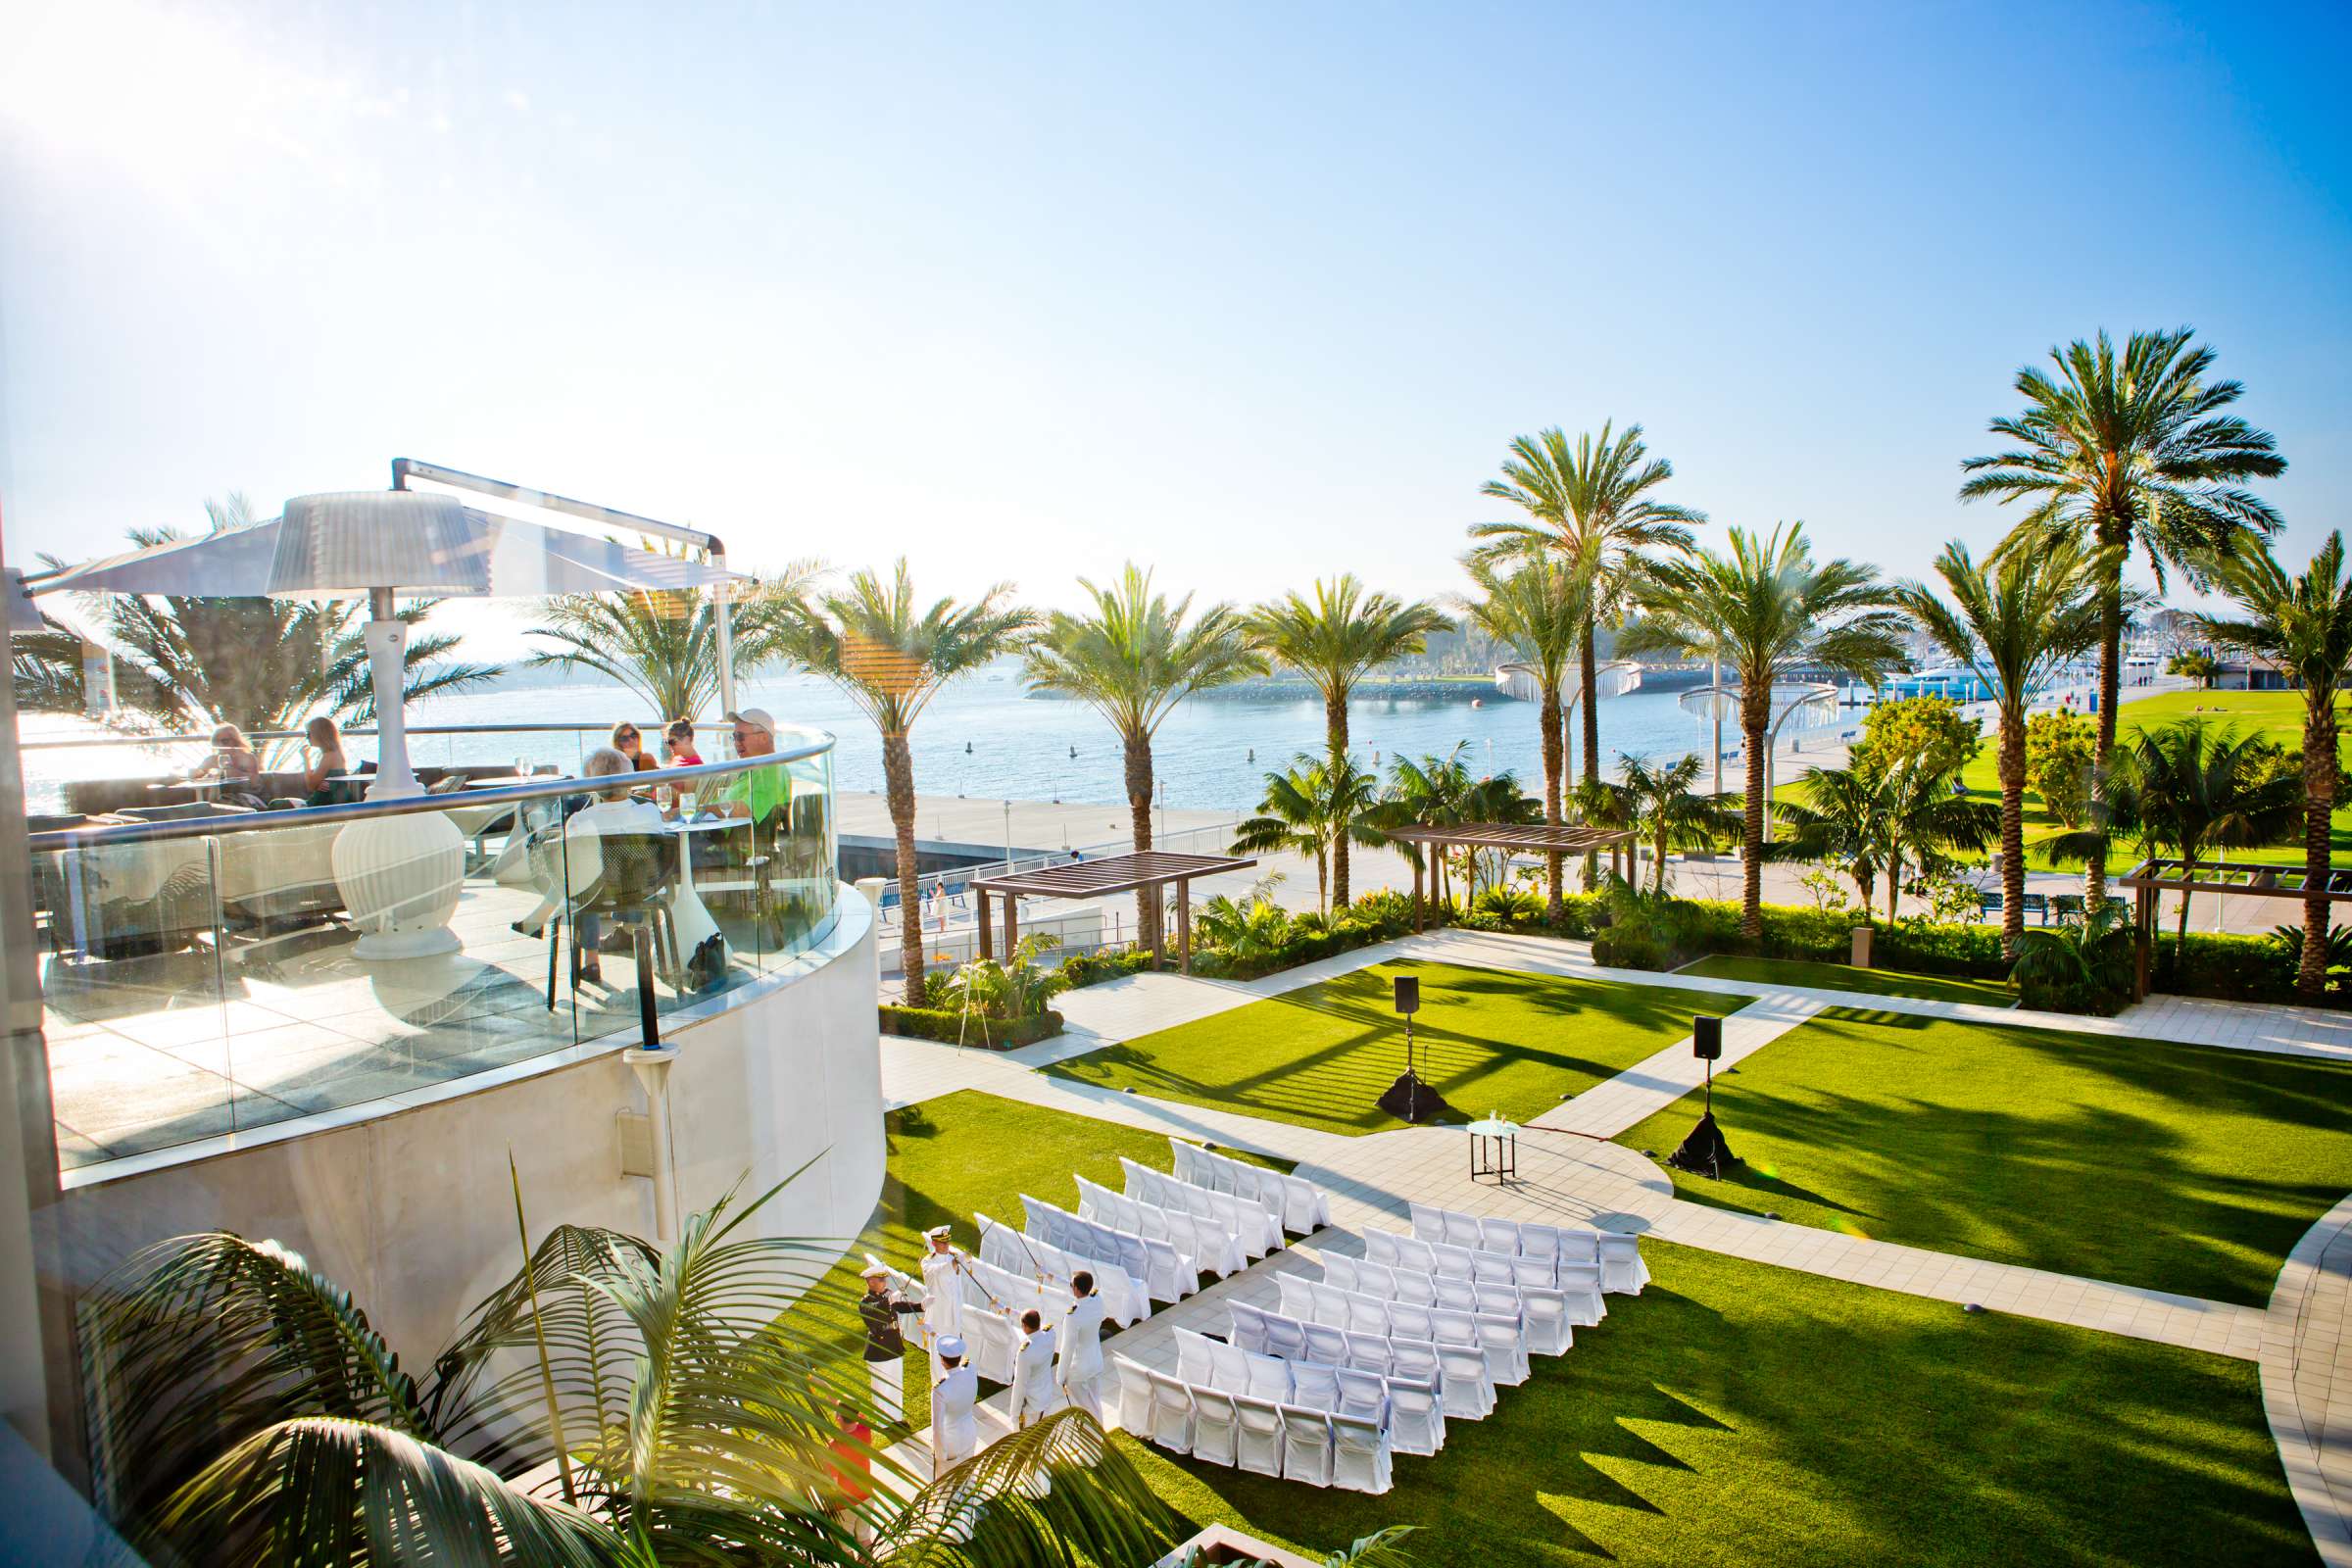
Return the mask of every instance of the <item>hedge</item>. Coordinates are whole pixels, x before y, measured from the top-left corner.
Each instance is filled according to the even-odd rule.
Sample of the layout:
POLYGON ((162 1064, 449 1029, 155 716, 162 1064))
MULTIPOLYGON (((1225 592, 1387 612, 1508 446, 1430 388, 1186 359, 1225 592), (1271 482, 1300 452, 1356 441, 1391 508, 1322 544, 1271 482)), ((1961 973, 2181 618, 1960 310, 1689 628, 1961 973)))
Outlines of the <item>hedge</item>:
POLYGON ((1061 1033, 1064 1021, 1061 1012, 1050 1009, 1043 1014, 1012 1020, 969 1015, 957 1009, 921 1008, 886 1004, 879 1006, 881 1032, 906 1038, 923 1039, 999 1050, 1011 1050, 1061 1033))

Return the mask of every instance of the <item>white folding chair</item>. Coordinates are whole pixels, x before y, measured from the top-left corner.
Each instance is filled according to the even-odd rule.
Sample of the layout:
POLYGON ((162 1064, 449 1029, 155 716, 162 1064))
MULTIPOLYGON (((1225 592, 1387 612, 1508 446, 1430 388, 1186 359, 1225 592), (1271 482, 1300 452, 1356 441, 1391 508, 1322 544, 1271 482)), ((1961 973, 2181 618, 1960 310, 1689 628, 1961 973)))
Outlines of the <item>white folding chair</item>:
POLYGON ((1467 1250, 1477 1250, 1480 1245, 1479 1221, 1472 1216, 1452 1211, 1442 1211, 1443 1241, 1447 1245, 1467 1250))
POLYGON ((1473 1312, 1443 1307, 1431 1308, 1428 1314, 1435 1342, 1442 1346, 1451 1346, 1476 1348, 1482 1345, 1473 1312))
POLYGON ((1401 1239, 1393 1233, 1374 1229, 1364 1233, 1367 1260, 1391 1266, 1396 1265, 1401 1257, 1398 1244, 1401 1239))
POLYGON ((1573 1345, 1573 1333, 1565 1297, 1560 1292, 1528 1286, 1520 1291, 1521 1317, 1529 1351, 1535 1354, 1557 1355, 1565 1353, 1573 1345))
POLYGON ((1571 1320, 1577 1327, 1595 1326, 1607 1313, 1601 1283, 1601 1270, 1597 1263, 1562 1263, 1558 1265, 1559 1276, 1558 1288, 1567 1302, 1571 1320))
POLYGON ((1482 1218, 1478 1223, 1480 1246, 1486 1250, 1506 1255, 1516 1254, 1520 1250, 1520 1228, 1516 1222, 1505 1219, 1482 1218))
POLYGON ((1190 1393, 1183 1382, 1164 1373, 1151 1371, 1147 1374, 1151 1392, 1151 1439, 1156 1445, 1179 1453, 1190 1452, 1193 1425, 1193 1406, 1190 1393))
POLYGON ((1330 1208, 1328 1197, 1304 1179, 1294 1175, 1282 1174, 1280 1180, 1285 1192, 1285 1228, 1306 1234, 1330 1224, 1330 1208))
POLYGON ((1473 1249, 1446 1243, 1430 1243, 1428 1247, 1432 1260, 1430 1271, 1439 1277, 1468 1280, 1474 1277, 1473 1249))
POLYGON ((1392 1445, 1396 1452, 1420 1455, 1433 1455, 1441 1449, 1445 1442, 1444 1414, 1435 1381, 1420 1384, 1394 1378, 1388 1385, 1389 1426, 1392 1445))
POLYGON ((1412 1235, 1421 1240, 1434 1242, 1445 1240, 1445 1211, 1432 1205, 1412 1201, 1409 1207, 1412 1235))
POLYGON ((1293 1317, 1269 1314, 1263 1320, 1266 1333, 1266 1353, 1291 1361, 1308 1359, 1308 1352, 1305 1332, 1306 1325, 1293 1317))
POLYGON ((1382 1375, 1346 1368, 1333 1369, 1337 1387, 1337 1401, 1333 1413, 1377 1423, 1385 1420, 1387 1404, 1387 1379, 1382 1375))
POLYGON ((1403 1339, 1393 1339, 1389 1344, 1392 1367, 1390 1376, 1398 1381, 1435 1383, 1440 1374, 1440 1365, 1434 1345, 1429 1342, 1403 1339))
POLYGON ((1236 1464, 1238 1430, 1235 1396, 1206 1389, 1194 1389, 1192 1393, 1194 1411, 1194 1426, 1191 1451, 1193 1456, 1207 1462, 1230 1466, 1236 1464))
POLYGON ((1210 1348, 1211 1342, 1203 1335, 1179 1327, 1173 1332, 1179 1354, 1177 1376, 1185 1383, 1199 1387, 1215 1387, 1214 1364, 1210 1348))
POLYGON ((1220 1392, 1229 1394, 1248 1393, 1247 1352, 1234 1344, 1209 1340, 1207 1345, 1211 1370, 1208 1386, 1220 1392))
POLYGON ((1392 1300, 1428 1306, 1437 1304, 1436 1277, 1429 1272, 1398 1267, 1391 1270, 1391 1277, 1395 1287, 1391 1296, 1392 1300))
POLYGON ((1348 1331, 1387 1337, 1392 1329, 1387 1303, 1374 1297, 1357 1293, 1346 1293, 1348 1314, 1345 1326, 1348 1331))
POLYGON ((1388 1265, 1364 1261, 1356 1264, 1356 1274, 1360 1283, 1356 1288, 1365 1294, 1388 1299, 1396 1298, 1396 1271, 1388 1265))
POLYGON ((1437 1338, 1432 1319, 1433 1307, 1399 1301, 1390 1303, 1391 1339, 1400 1338, 1435 1342, 1437 1338))
POLYGON ((1517 1318, 1522 1310, 1521 1293, 1515 1285, 1478 1283, 1473 1286, 1475 1310, 1487 1314, 1517 1318))
POLYGON ((1384 1376, 1390 1372, 1393 1360, 1391 1342, 1388 1338, 1350 1332, 1346 1336, 1348 1351, 1347 1364, 1351 1368, 1384 1376))
POLYGON ((1555 1289, 1559 1284, 1557 1255, 1534 1256, 1522 1254, 1511 1259, 1511 1284, 1555 1289))
POLYGON ((1319 1412, 1293 1405, 1280 1408, 1283 1427, 1283 1478, 1317 1487, 1329 1487, 1332 1479, 1333 1442, 1328 1417, 1319 1412))
POLYGON ((1147 1369, 1126 1357, 1113 1357, 1118 1379, 1118 1423, 1124 1429, 1140 1438, 1148 1438, 1152 1430, 1152 1393, 1147 1369))
POLYGON ((1364 1266, 1355 1259, 1335 1252, 1324 1254, 1323 1267, 1325 1281, 1343 1290, 1359 1291, 1364 1289, 1361 1272, 1364 1266))
POLYGON ((1240 1470, 1278 1478, 1282 1476, 1285 1446, 1284 1421, 1276 1403, 1253 1397, 1236 1397, 1234 1401, 1236 1416, 1236 1465, 1240 1470))
POLYGON ((1484 1284, 1512 1284, 1516 1277, 1517 1257, 1489 1250, 1480 1250, 1472 1254, 1471 1280, 1484 1284))
POLYGON ((1439 1364, 1445 1414, 1450 1418, 1482 1419, 1495 1407, 1496 1399, 1495 1389, 1486 1357, 1480 1348, 1441 1345, 1434 1348, 1439 1364))
POLYGON ((1650 1276, 1640 1251, 1637 1237, 1602 1231, 1597 1240, 1604 1288, 1608 1293, 1640 1295, 1650 1276))
POLYGON ((1440 1276, 1435 1279, 1436 1305, 1450 1310, 1477 1311, 1477 1288, 1471 1280, 1440 1276))
POLYGON ((1384 1428, 1375 1422, 1336 1413, 1331 1420, 1334 1446, 1332 1478, 1334 1486, 1370 1494, 1386 1493, 1392 1486, 1392 1469, 1389 1438, 1384 1428))
POLYGON ((1480 1346, 1487 1357, 1494 1382, 1499 1386, 1516 1386, 1525 1382, 1532 1372, 1524 1334, 1516 1319, 1478 1314, 1472 1319, 1480 1346))
POLYGON ((1330 1414, 1339 1407, 1341 1394, 1337 1368, 1311 1361, 1302 1361, 1291 1365, 1293 1391, 1291 1404, 1330 1414))
POLYGON ((1232 1343, 1246 1350, 1257 1350, 1263 1346, 1266 1336, 1265 1314, 1258 1308, 1239 1301, 1228 1301, 1227 1305, 1230 1324, 1229 1337, 1232 1343))
POLYGON ((1312 1322, 1303 1324, 1304 1353, 1302 1359, 1328 1365, 1336 1365, 1345 1361, 1347 1354, 1347 1332, 1339 1326, 1312 1322))
POLYGON ((1296 1363, 1271 1356, 1253 1354, 1248 1357, 1246 1394, 1250 1397, 1277 1404, 1292 1402, 1292 1383, 1291 1368, 1296 1363))

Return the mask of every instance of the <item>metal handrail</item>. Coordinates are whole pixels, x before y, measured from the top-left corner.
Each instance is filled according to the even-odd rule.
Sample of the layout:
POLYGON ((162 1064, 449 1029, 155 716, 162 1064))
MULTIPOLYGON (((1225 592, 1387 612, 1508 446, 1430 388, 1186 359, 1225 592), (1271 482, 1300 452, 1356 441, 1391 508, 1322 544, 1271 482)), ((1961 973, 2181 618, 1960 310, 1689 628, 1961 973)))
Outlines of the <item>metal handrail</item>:
POLYGON ((444 794, 279 810, 246 811, 162 821, 63 829, 27 835, 31 853, 87 849, 336 823, 574 795, 627 784, 630 788, 722 776, 763 766, 782 765, 830 753, 837 743, 831 732, 817 731, 815 741, 761 757, 592 777, 555 775, 527 783, 444 794))
MULTIPOLYGON (((406 728, 407 735, 582 732, 611 730, 618 720, 591 722, 535 722, 411 725, 406 728)), ((74 738, 20 742, 20 751, 179 745, 210 746, 209 731, 202 734, 167 734, 74 738)), ((247 733, 248 741, 306 739, 307 730, 260 730, 247 733)), ((377 735, 374 726, 339 728, 337 733, 346 737, 377 735)), ((637 724, 641 731, 659 733, 669 720, 658 719, 637 724)), ((714 731, 724 724, 724 719, 693 719, 699 729, 707 727, 714 731)))

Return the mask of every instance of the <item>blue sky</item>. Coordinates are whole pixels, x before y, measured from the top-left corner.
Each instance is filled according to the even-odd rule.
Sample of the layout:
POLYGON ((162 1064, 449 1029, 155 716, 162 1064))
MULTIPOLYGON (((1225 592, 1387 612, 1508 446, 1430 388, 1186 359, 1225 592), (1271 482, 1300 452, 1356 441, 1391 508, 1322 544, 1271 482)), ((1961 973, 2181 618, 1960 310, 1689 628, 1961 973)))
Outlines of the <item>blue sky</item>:
POLYGON ((2019 364, 2090 330, 2195 324, 2293 465, 2267 492, 2290 519, 2289 556, 2352 517, 2352 222, 2338 96, 2352 50, 2345 7, 159 7, 96 0, 14 8, 0 76, 0 495, 10 556, 98 554, 133 524, 198 520, 202 498, 243 488, 268 512, 290 493, 381 485, 390 457, 418 456, 715 529, 754 565, 813 554, 844 566, 912 556, 923 585, 962 592, 1003 576, 1049 604, 1131 555, 1206 598, 1252 598, 1345 566, 1399 593, 1451 592, 1463 526, 1495 514, 1476 493, 1515 432, 1640 419, 1679 472, 1671 495, 1732 524, 1805 518, 1821 548, 1916 573, 1948 536, 1988 543, 2003 518, 1952 495, 2019 364))

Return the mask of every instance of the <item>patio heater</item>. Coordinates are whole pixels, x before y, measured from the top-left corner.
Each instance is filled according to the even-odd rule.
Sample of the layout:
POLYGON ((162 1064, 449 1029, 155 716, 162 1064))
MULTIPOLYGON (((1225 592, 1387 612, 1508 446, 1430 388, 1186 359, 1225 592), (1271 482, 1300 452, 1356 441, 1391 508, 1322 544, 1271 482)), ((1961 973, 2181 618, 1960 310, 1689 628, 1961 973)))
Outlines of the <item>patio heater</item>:
POLYGON ((1706 1106, 1699 1123, 1666 1161, 1668 1165, 1718 1180, 1728 1166, 1739 1164, 1712 1114, 1711 1090, 1713 1063, 1722 1056, 1722 1017, 1696 1014, 1693 1019, 1692 1044, 1694 1055, 1705 1063, 1706 1106))

